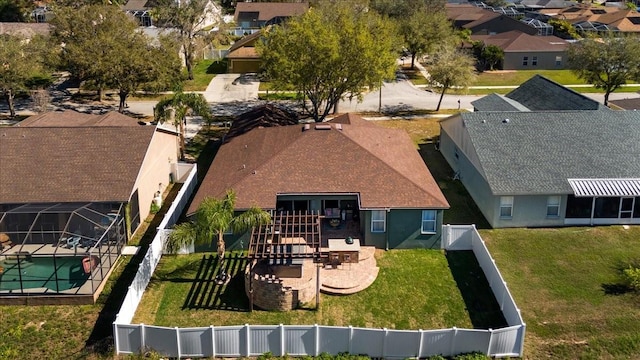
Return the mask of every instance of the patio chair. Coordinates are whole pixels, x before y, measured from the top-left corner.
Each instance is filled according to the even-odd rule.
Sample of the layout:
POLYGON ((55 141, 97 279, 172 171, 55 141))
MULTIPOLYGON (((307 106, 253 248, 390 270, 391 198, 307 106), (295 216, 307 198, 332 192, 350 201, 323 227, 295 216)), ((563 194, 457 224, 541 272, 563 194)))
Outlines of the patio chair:
POLYGON ((67 238, 67 248, 74 249, 80 244, 81 238, 80 236, 75 236, 67 238))

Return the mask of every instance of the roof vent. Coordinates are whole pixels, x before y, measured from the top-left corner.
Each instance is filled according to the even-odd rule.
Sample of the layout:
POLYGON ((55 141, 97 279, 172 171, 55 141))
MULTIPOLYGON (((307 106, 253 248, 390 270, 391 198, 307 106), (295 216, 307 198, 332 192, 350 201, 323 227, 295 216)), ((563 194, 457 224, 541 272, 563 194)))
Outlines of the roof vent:
POLYGON ((310 124, 304 124, 303 128, 303 132, 304 131, 310 130, 310 124))
POLYGON ((484 119, 480 121, 482 122, 480 123, 486 123, 486 120, 484 119))
POLYGON ((336 125, 335 123, 335 128, 338 130, 342 130, 342 124, 338 123, 336 125))
POLYGON ((331 125, 329 124, 316 124, 315 127, 316 130, 329 130, 331 129, 331 125))
POLYGON ((507 118, 502 121, 504 123, 509 123, 510 121, 511 120, 507 118))

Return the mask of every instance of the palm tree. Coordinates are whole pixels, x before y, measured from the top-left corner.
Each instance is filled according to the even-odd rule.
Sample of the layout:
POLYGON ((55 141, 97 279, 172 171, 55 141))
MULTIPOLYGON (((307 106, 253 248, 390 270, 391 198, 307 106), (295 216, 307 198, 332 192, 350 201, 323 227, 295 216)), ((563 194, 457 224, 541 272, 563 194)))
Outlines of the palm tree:
POLYGON ((189 113, 195 115, 202 116, 209 123, 211 114, 208 104, 202 94, 177 92, 171 97, 161 100, 156 106, 154 110, 155 120, 161 123, 173 119, 173 123, 179 131, 180 135, 180 157, 184 160, 185 146, 185 139, 186 117, 189 113))
POLYGON ((167 244, 168 251, 174 251, 193 242, 196 244, 209 244, 217 234, 217 251, 220 261, 224 260, 225 250, 225 245, 223 236, 226 230, 231 230, 235 233, 241 233, 253 227, 267 224, 271 222, 271 217, 269 213, 255 206, 241 213, 236 215, 234 211, 236 196, 232 190, 228 190, 223 199, 217 199, 208 197, 203 200, 195 214, 193 221, 177 225, 174 230, 170 235, 167 244))

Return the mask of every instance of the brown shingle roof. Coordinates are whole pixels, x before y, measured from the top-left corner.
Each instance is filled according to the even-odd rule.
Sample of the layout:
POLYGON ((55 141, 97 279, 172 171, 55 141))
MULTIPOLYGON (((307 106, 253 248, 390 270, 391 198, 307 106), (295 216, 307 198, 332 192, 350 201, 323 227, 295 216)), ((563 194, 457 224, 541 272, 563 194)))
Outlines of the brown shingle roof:
POLYGON ((553 52, 564 51, 567 47, 569 43, 567 41, 555 36, 536 36, 527 34, 519 31, 514 30, 508 32, 491 35, 472 35, 470 39, 483 41, 486 44, 496 45, 506 52, 532 51, 541 52, 553 52))
POLYGON ((15 126, 24 127, 69 127, 92 126, 139 126, 135 119, 114 111, 101 115, 87 114, 68 110, 60 112, 49 112, 29 117, 20 122, 15 126))
POLYGON ((262 2, 258 3, 254 2, 237 2, 233 20, 238 21, 238 17, 241 12, 258 12, 259 16, 257 20, 262 21, 267 21, 279 16, 284 17, 302 15, 307 11, 309 7, 308 3, 276 3, 262 2))
POLYGON ((37 127, 37 119, 31 119, 31 125, 9 127, 0 129, 0 203, 57 202, 121 201, 127 201, 133 189, 141 165, 155 130, 153 126, 108 126, 103 123, 98 125, 65 125, 58 127, 52 127, 47 115, 40 119, 48 125, 37 127))
POLYGON ((188 212, 193 213, 205 197, 222 197, 227 189, 233 189, 237 196, 236 208, 243 209, 256 205, 265 209, 275 209, 277 194, 359 193, 362 208, 449 208, 447 202, 406 132, 399 130, 338 122, 339 123, 311 124, 308 130, 304 130, 304 125, 258 128, 232 139, 221 147, 195 197, 188 212), (329 128, 325 130, 315 129, 318 125, 329 128))

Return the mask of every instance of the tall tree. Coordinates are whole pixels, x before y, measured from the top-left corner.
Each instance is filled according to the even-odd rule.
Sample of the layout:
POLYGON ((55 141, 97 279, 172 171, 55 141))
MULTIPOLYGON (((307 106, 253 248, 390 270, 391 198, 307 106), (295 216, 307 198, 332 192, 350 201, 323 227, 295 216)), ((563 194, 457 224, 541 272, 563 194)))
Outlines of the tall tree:
POLYGON ((264 72, 277 88, 282 89, 292 85, 303 97, 302 107, 318 122, 323 120, 332 108, 335 112, 338 102, 345 97, 361 100, 363 91, 379 87, 384 79, 393 78, 395 70, 397 50, 396 30, 392 23, 371 12, 359 12, 348 6, 338 3, 331 5, 315 8, 298 18, 291 19, 282 26, 276 26, 267 31, 263 40, 258 44, 257 49, 263 60, 264 72))
POLYGON ((209 198, 205 198, 198 208, 192 221, 178 225, 170 235, 167 244, 167 249, 172 252, 192 243, 206 245, 210 244, 216 236, 217 238, 216 243, 218 256, 220 260, 224 260, 225 250, 224 234, 226 230, 231 230, 235 233, 239 234, 253 227, 267 224, 271 222, 271 217, 269 213, 255 206, 237 215, 235 211, 236 194, 230 189, 222 199, 209 198))
POLYGON ((206 33, 203 29, 207 23, 213 20, 219 25, 222 21, 219 9, 215 8, 210 0, 195 0, 185 1, 163 0, 161 5, 156 11, 161 23, 177 29, 177 36, 180 43, 189 80, 193 80, 193 68, 197 51, 202 46, 206 33))
POLYGON ((34 7, 33 2, 28 0, 0 0, 0 22, 23 22, 28 21, 30 12, 34 7))
POLYGON ((115 88, 120 94, 120 111, 122 111, 128 95, 146 85, 151 83, 158 84, 154 89, 169 88, 179 79, 179 61, 176 49, 172 49, 167 42, 160 39, 159 44, 151 45, 151 40, 138 31, 137 23, 117 7, 108 5, 90 5, 77 8, 63 7, 56 10, 56 17, 51 21, 54 25, 54 35, 59 42, 65 44, 61 52, 62 66, 69 70, 73 76, 90 86, 97 88, 102 99, 102 89, 115 88))
POLYGON ((186 118, 188 114, 201 116, 208 122, 211 115, 209 106, 202 94, 177 92, 173 95, 158 102, 155 108, 155 120, 161 122, 172 121, 174 126, 179 130, 180 138, 180 151, 181 159, 184 159, 186 144, 185 138, 186 118))
POLYGON ((569 66, 578 77, 593 85, 597 88, 605 91, 604 103, 607 107, 610 94, 628 81, 640 79, 640 63, 637 58, 637 54, 640 54, 640 43, 635 36, 623 36, 617 37, 612 34, 606 34, 600 39, 585 39, 569 46, 567 53, 569 66))
POLYGON ((467 88, 476 78, 474 68, 475 59, 463 51, 457 48, 452 47, 443 50, 439 52, 433 64, 429 69, 431 77, 432 84, 437 87, 441 88, 441 95, 436 110, 439 111, 445 92, 452 87, 458 87, 467 88))
POLYGON ((28 41, 23 38, 7 35, 0 35, 0 90, 8 105, 11 117, 15 116, 14 100, 16 92, 27 89, 29 80, 43 70, 43 49, 39 46, 43 43, 39 41, 28 41))
POLYGON ((454 30, 444 11, 434 11, 424 6, 418 10, 413 12, 409 17, 398 20, 400 31, 403 37, 406 48, 411 55, 411 68, 414 68, 416 58, 424 54, 432 54, 438 49, 448 45, 456 40, 454 30))

